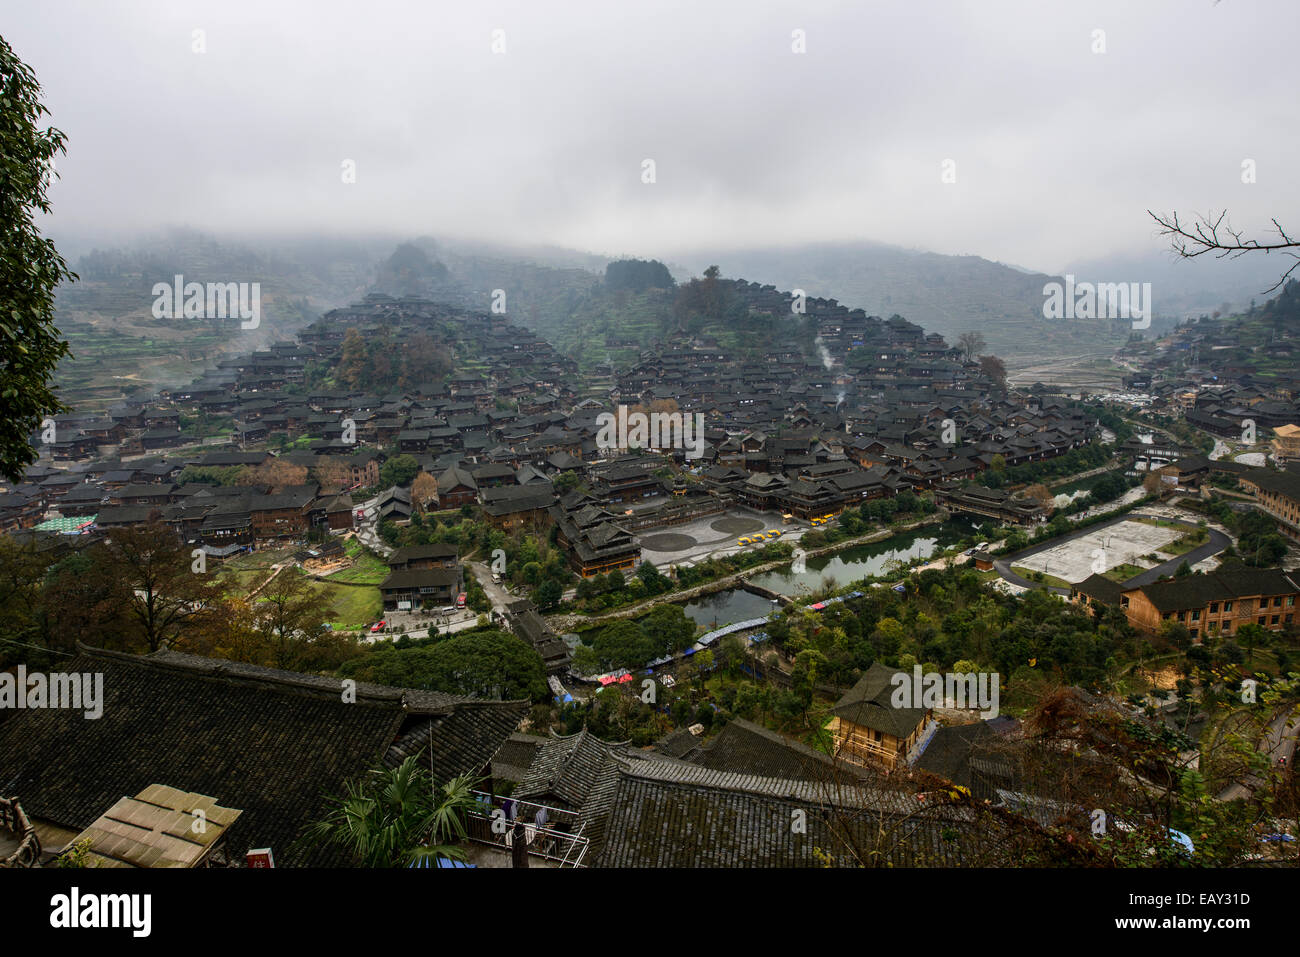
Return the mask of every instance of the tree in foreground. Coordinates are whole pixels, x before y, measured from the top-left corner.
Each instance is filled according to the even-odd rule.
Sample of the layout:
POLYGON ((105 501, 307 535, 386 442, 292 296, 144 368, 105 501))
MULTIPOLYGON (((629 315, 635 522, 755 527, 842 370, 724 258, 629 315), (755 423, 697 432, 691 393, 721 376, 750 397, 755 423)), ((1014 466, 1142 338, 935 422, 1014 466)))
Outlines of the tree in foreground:
POLYGON ((221 595, 221 589, 209 574, 195 570, 190 549, 182 543, 173 530, 159 521, 151 524, 113 529, 106 543, 105 558, 133 594, 128 610, 135 636, 152 652, 157 651, 165 641, 174 646, 184 638, 193 637, 192 631, 210 624, 221 595))
POLYGON ((408 866, 423 857, 432 855, 463 861, 466 853, 456 844, 465 839, 467 814, 477 806, 470 774, 457 777, 436 787, 428 770, 419 765, 417 756, 410 756, 397 767, 371 770, 362 780, 347 783, 344 796, 330 798, 325 816, 308 827, 303 840, 346 848, 357 866, 376 868, 408 866))
POLYGON ((51 207, 46 194, 53 175, 53 158, 64 151, 65 134, 51 127, 42 129, 39 123, 48 110, 39 100, 40 88, 31 69, 19 59, 7 42, 0 36, 0 400, 6 412, 0 423, 0 475, 17 482, 37 456, 29 438, 45 417, 66 410, 51 388, 51 379, 60 360, 68 353, 68 346, 53 324, 55 291, 60 282, 76 279, 50 240, 42 238, 33 219, 36 212, 49 214, 51 207))

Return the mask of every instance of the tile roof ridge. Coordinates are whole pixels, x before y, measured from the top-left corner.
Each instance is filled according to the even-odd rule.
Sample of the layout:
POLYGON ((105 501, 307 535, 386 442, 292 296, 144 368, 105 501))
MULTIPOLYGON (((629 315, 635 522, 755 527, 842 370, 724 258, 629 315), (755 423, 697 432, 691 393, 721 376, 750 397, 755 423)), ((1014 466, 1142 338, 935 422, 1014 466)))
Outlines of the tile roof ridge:
MULTIPOLYGON (((140 655, 90 646, 78 640, 76 644, 77 652, 93 658, 119 661, 141 667, 184 672, 199 676, 241 680, 250 683, 268 684, 337 695, 341 686, 331 687, 336 679, 197 655, 164 647, 147 655, 140 655)), ((499 701, 472 698, 416 689, 394 687, 365 682, 356 682, 357 699, 396 704, 404 711, 419 715, 444 715, 461 708, 516 706, 526 700, 499 701), (433 703, 420 703, 420 695, 437 695, 444 699, 433 703)))

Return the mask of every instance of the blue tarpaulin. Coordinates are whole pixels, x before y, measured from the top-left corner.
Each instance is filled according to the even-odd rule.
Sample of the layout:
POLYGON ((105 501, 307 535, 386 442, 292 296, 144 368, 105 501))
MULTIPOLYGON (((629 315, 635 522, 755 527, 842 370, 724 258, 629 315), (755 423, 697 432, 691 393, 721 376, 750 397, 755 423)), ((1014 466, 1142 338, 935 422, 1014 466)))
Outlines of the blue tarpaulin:
POLYGON ((461 868, 476 869, 476 865, 450 859, 442 856, 425 855, 410 863, 409 868, 461 868))

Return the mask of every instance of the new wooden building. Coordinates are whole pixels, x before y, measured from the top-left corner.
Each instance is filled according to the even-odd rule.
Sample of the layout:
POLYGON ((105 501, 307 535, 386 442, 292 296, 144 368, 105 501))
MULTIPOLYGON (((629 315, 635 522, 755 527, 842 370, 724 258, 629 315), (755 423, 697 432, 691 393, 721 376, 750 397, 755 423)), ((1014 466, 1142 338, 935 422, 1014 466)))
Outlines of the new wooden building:
POLYGON ((827 727, 833 737, 836 756, 855 764, 892 769, 904 762, 914 745, 919 741, 931 719, 930 709, 922 707, 894 707, 891 699, 894 692, 894 674, 904 674, 910 686, 913 677, 876 662, 862 676, 859 680, 834 706, 831 720, 827 727))

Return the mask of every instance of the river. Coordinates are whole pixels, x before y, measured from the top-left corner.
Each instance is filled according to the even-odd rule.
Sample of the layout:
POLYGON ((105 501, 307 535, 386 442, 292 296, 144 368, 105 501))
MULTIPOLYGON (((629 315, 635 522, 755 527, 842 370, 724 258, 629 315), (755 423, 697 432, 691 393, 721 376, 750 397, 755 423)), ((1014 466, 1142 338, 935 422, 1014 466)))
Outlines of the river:
MULTIPOLYGON (((969 537, 977 526, 969 520, 958 518, 939 525, 932 525, 897 534, 873 543, 851 547, 834 554, 807 559, 805 572, 797 573, 788 565, 754 577, 752 583, 781 594, 795 597, 821 587, 827 578, 837 587, 847 586, 865 577, 885 574, 886 564, 892 560, 908 561, 926 558, 969 537)), ((685 606, 685 613, 700 625, 710 628, 764 615, 778 608, 773 602, 741 589, 728 589, 695 600, 685 606)))

